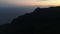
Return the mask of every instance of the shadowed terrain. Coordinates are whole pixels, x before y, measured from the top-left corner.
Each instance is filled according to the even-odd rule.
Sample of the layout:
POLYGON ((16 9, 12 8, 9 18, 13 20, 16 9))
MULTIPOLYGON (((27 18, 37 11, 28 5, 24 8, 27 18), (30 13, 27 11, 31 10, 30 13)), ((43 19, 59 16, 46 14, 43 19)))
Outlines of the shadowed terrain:
POLYGON ((40 8, 38 7, 31 13, 27 13, 21 16, 16 17, 18 18, 12 19, 14 20, 10 23, 12 24, 8 24, 1 26, 0 31, 2 34, 7 34, 5 33, 10 34, 59 34, 60 32, 60 7, 59 6, 57 7, 44 8, 40 8))

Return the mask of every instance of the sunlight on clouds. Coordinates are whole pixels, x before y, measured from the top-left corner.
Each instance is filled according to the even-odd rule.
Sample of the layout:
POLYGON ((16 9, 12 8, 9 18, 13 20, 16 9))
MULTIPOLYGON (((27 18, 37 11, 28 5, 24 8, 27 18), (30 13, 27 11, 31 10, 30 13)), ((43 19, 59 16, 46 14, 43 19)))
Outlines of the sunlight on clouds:
POLYGON ((33 6, 36 5, 43 5, 41 6, 45 5, 43 6, 47 5, 51 5, 56 6, 60 5, 60 0, 0 0, 0 3, 3 2, 12 4, 21 5, 33 6))
POLYGON ((51 5, 56 6, 60 5, 60 1, 42 1, 40 2, 36 2, 37 5, 51 5))

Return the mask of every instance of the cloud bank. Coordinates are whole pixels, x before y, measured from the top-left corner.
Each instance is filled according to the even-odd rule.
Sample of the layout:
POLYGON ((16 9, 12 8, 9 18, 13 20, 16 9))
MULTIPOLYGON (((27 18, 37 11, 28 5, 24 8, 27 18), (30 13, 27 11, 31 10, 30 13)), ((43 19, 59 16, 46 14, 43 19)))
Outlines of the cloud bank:
POLYGON ((60 7, 60 0, 0 0, 0 4, 8 4, 17 5, 21 5, 32 6, 38 5, 43 6, 47 5, 58 6, 59 5, 60 7))

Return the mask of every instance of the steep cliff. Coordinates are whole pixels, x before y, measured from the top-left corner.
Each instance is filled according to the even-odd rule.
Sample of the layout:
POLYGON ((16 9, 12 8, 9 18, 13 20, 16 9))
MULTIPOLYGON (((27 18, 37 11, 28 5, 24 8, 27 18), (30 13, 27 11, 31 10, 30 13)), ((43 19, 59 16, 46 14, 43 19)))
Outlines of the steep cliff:
POLYGON ((46 33, 51 34, 56 34, 60 32, 60 7, 56 7, 44 8, 39 8, 39 7, 35 9, 32 13, 28 13, 24 15, 20 16, 16 17, 18 18, 13 19, 13 20, 9 26, 5 28, 5 31, 3 32, 7 32, 13 34, 13 33, 17 34, 15 33, 20 34, 48 34, 46 33))

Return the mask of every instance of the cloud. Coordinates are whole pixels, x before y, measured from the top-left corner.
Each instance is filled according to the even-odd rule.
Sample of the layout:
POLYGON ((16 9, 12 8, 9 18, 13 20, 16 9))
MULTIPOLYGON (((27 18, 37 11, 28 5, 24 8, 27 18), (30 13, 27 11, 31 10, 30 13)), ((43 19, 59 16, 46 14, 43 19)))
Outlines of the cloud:
POLYGON ((43 6, 48 5, 60 5, 60 0, 0 0, 0 4, 7 4, 18 5, 30 5, 28 6, 33 5, 33 6, 36 5, 45 5, 43 6))
POLYGON ((39 1, 49 1, 47 0, 36 0, 39 1))
POLYGON ((60 0, 36 0, 39 1, 60 1, 60 0))

